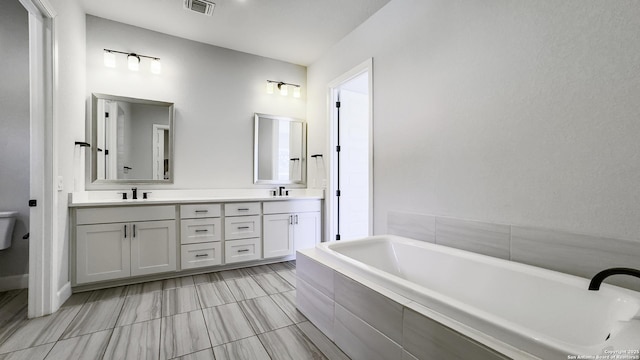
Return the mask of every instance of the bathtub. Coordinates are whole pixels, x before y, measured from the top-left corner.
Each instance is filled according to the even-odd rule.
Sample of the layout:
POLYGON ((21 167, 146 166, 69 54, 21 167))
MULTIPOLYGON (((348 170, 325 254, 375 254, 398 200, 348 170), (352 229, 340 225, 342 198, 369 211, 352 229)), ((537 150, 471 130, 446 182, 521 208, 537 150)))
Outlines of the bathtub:
POLYGON ((396 236, 387 235, 355 240, 319 244, 316 249, 322 257, 330 258, 340 267, 397 294, 426 307, 443 316, 537 358, 546 359, 595 358, 600 355, 613 359, 615 355, 627 355, 619 358, 637 359, 640 346, 640 293, 604 283, 599 291, 588 291, 588 279, 447 247, 396 236))

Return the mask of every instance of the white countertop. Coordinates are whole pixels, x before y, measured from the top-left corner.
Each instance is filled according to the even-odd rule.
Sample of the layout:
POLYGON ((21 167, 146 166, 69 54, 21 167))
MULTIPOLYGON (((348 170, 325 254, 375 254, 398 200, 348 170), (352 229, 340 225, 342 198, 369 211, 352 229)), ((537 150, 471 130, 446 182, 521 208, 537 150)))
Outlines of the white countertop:
POLYGON ((124 201, 121 194, 124 190, 75 192, 70 193, 68 206, 76 208, 81 207, 114 206, 129 206, 174 204, 199 203, 224 202, 259 201, 308 200, 317 200, 324 199, 324 189, 288 189, 290 196, 270 196, 271 189, 208 189, 186 190, 168 190, 138 189, 138 200, 131 199, 131 190, 127 191, 129 199, 124 201), (149 192, 149 199, 142 199, 143 192, 149 192))

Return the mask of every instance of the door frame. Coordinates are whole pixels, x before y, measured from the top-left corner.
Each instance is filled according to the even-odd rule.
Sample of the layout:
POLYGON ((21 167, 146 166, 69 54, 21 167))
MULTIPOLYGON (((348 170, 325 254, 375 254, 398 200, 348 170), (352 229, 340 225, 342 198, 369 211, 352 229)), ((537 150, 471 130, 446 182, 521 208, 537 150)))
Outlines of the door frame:
POLYGON ((54 174, 56 170, 57 148, 53 131, 56 127, 55 108, 55 89, 57 81, 55 59, 55 21, 56 13, 48 0, 19 0, 28 13, 29 31, 30 136, 30 199, 37 200, 37 206, 31 207, 29 222, 29 253, 28 318, 42 316, 51 313, 60 306, 60 295, 56 286, 56 270, 60 266, 56 262, 62 250, 55 247, 53 243, 58 230, 57 222, 55 218, 56 204, 56 190, 54 186, 54 174))
POLYGON ((164 180, 164 152, 165 148, 164 137, 164 133, 169 131, 169 125, 157 124, 152 124, 152 152, 153 170, 153 174, 154 180, 164 180), (158 179, 156 178, 158 175, 158 166, 159 168, 158 157, 159 155, 156 150, 160 143, 162 143, 163 154, 161 159, 162 161, 162 178, 158 179), (158 134, 161 129, 163 136, 161 142, 158 134))
POLYGON ((373 234, 373 167, 373 58, 369 58, 331 81, 328 85, 327 103, 328 123, 328 165, 328 177, 326 201, 327 205, 326 214, 326 224, 327 228, 324 234, 328 234, 328 241, 335 241, 336 235, 336 220, 333 215, 337 212, 337 203, 335 194, 337 189, 337 164, 335 152, 336 142, 335 135, 337 130, 336 126, 337 114, 335 106, 339 89, 344 84, 366 72, 368 75, 368 95, 369 117, 369 198, 368 221, 369 235, 373 234))

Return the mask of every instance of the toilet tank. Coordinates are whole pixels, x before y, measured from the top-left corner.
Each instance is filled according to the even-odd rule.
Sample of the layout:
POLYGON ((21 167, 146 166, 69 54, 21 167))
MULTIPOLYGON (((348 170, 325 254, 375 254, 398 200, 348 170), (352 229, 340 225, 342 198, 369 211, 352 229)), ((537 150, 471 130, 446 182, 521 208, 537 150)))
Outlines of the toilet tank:
POLYGON ((0 213, 0 250, 8 249, 11 245, 14 225, 18 212, 14 211, 5 211, 0 213))

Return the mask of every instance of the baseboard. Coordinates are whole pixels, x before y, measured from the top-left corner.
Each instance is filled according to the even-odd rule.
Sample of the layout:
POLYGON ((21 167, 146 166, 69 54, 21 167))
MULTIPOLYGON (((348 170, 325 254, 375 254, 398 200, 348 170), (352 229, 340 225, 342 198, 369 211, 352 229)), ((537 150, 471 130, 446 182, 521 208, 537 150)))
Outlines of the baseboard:
POLYGON ((71 295, 72 293, 71 284, 70 282, 66 282, 57 292, 56 294, 56 298, 53 305, 54 311, 54 312, 58 310, 71 295))
POLYGON ((19 275, 14 275, 10 276, 0 277, 0 292, 5 291, 19 289, 24 289, 28 288, 28 284, 29 276, 28 274, 23 274, 19 275))

